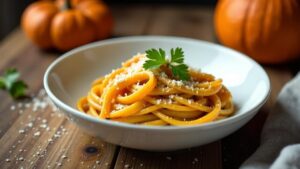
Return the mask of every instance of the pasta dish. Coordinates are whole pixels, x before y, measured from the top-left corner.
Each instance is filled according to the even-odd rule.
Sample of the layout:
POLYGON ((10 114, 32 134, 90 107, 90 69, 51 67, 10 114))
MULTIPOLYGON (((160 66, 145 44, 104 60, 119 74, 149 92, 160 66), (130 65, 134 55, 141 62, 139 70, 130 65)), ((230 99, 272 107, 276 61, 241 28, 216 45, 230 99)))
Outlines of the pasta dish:
MULTIPOLYGON (((145 63, 152 63, 149 59, 154 59, 146 54, 138 54, 130 59, 122 63, 122 67, 117 69, 106 75, 97 79, 93 82, 89 91, 86 96, 78 100, 77 107, 80 111, 97 118, 129 123, 147 125, 172 125, 177 126, 202 124, 226 118, 234 114, 234 106, 231 94, 227 88, 222 84, 222 80, 216 78, 212 75, 187 67, 187 72, 188 78, 184 80, 179 79, 177 75, 185 75, 178 70, 176 73, 176 65, 179 69, 183 60, 177 59, 178 64, 175 63, 176 59, 176 54, 173 50, 172 57, 174 64, 170 62, 171 70, 166 64, 162 64, 158 67, 151 69, 145 69, 145 63)), ((156 60, 151 60, 155 63, 159 62, 156 60)))

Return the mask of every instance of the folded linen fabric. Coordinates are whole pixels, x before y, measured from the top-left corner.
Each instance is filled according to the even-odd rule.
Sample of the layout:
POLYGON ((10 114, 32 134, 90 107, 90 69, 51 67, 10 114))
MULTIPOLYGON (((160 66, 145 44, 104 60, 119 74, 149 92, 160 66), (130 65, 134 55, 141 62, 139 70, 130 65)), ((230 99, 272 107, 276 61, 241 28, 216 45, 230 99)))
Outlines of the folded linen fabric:
POLYGON ((264 126, 261 136, 261 145, 253 155, 247 160, 244 163, 240 168, 241 169, 300 169, 300 71, 297 76, 292 80, 286 84, 280 93, 276 102, 273 108, 269 111, 269 116, 264 126))

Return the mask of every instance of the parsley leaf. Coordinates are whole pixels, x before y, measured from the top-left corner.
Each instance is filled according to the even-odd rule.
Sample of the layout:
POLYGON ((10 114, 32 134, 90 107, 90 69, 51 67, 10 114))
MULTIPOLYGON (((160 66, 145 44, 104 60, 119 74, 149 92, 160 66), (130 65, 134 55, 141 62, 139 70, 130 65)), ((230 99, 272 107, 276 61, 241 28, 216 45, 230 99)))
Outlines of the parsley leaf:
POLYGON ((174 52, 174 50, 172 47, 171 52, 171 62, 182 63, 183 63, 184 59, 184 53, 181 48, 176 48, 174 52))
POLYGON ((20 74, 16 69, 12 68, 6 70, 3 76, 0 76, 0 89, 8 91, 13 98, 16 99, 20 97, 25 96, 25 91, 27 88, 27 86, 23 81, 19 80, 20 74))
POLYGON ((164 51, 161 49, 157 50, 155 49, 151 49, 146 51, 146 57, 150 60, 147 60, 143 66, 146 69, 153 69, 158 68, 162 65, 167 63, 165 56, 165 51, 164 51))
POLYGON ((17 98, 21 97, 25 95, 25 90, 27 89, 27 85, 22 81, 18 80, 19 81, 14 82, 11 87, 9 91, 12 97, 16 99, 17 98))
POLYGON ((183 64, 179 64, 181 65, 175 65, 177 66, 171 65, 170 65, 172 72, 173 75, 178 78, 182 80, 189 80, 188 68, 187 65, 183 64))
POLYGON ((174 49, 173 48, 170 50, 171 56, 170 60, 166 59, 166 57, 165 51, 161 50, 163 49, 156 50, 158 49, 151 49, 146 51, 146 57, 149 59, 144 63, 143 67, 146 69, 155 69, 160 67, 164 65, 171 69, 173 76, 181 80, 189 80, 188 66, 184 64, 184 53, 182 49, 177 47, 178 48, 174 49))

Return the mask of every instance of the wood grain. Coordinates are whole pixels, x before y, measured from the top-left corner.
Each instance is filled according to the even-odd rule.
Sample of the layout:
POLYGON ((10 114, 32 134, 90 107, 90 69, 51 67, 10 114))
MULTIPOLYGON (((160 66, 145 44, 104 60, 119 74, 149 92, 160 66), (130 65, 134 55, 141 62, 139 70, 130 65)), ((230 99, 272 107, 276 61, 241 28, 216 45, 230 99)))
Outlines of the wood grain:
POLYGON ((174 169, 178 168, 183 169, 197 169, 201 168, 210 169, 215 169, 222 168, 221 158, 220 143, 216 142, 201 147, 184 150, 169 152, 149 152, 130 149, 123 148, 122 147, 116 162, 115 169, 128 169, 126 168, 137 169, 141 168, 146 169, 174 169))
MULTIPOLYGON (((29 104, 29 106, 24 109, 18 107, 15 111, 16 114, 19 110, 23 110, 25 112, 21 113, 12 126, 0 140, 1 149, 0 152, 0 164, 1 168, 13 168, 17 167, 32 168, 109 168, 113 160, 116 147, 93 137, 89 136, 81 131, 61 114, 59 112, 55 112, 54 107, 48 104, 46 108, 40 108, 34 111, 34 104, 30 101, 29 101, 23 105, 29 104)), ((36 98, 47 102, 48 98, 43 94, 36 98)))
POLYGON ((28 40, 26 39, 24 34, 19 30, 21 29, 17 29, 14 31, 1 42, 0 45, 1 60, 0 65, 0 71, 4 69, 7 65, 8 62, 16 58, 21 50, 30 45, 28 40))

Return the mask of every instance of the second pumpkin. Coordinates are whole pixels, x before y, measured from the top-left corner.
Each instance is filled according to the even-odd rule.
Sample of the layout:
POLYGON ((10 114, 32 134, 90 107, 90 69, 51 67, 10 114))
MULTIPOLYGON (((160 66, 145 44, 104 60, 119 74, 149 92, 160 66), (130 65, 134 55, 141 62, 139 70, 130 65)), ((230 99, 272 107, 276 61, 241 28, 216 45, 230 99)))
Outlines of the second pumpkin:
POLYGON ((27 36, 31 41, 40 47, 45 49, 54 47, 62 51, 66 51, 71 49, 99 39, 103 39, 108 37, 112 34, 113 26, 113 19, 111 13, 106 5, 96 0, 87 0, 81 1, 75 5, 71 5, 70 0, 60 0, 56 2, 50 1, 39 1, 32 4, 26 9, 22 17, 21 25, 27 36))

